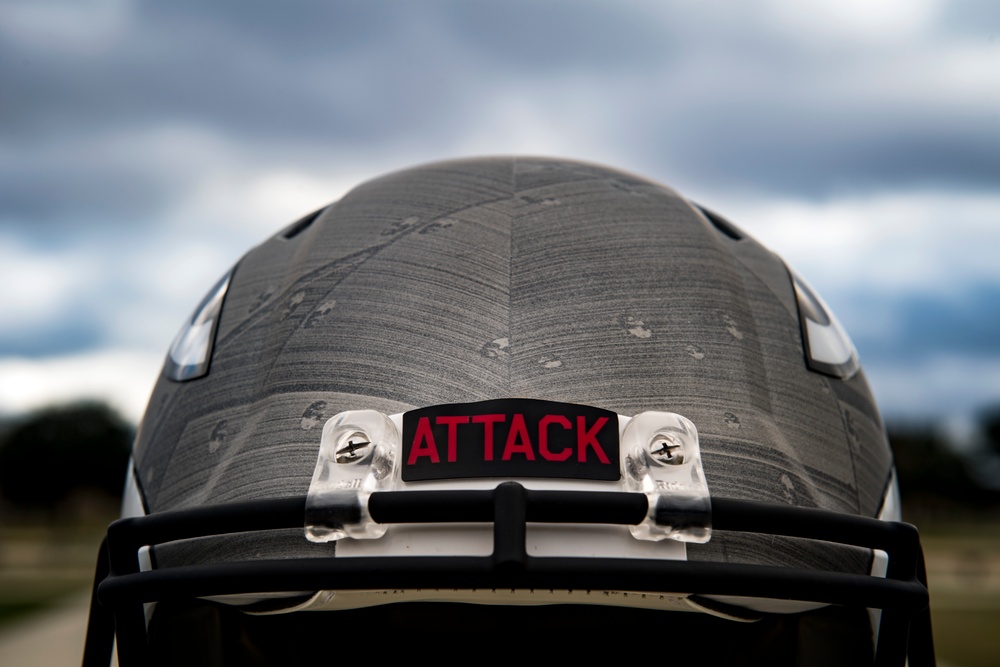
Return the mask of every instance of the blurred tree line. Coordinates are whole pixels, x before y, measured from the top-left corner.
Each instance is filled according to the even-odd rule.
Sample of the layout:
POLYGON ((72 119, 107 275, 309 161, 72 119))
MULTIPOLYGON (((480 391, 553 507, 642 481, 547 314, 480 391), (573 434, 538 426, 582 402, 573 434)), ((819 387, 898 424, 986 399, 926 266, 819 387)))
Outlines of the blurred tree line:
POLYGON ((929 422, 890 423, 887 429, 894 454, 903 504, 904 519, 912 520, 954 517, 957 512, 967 516, 996 516, 1000 506, 1000 404, 978 412, 971 440, 960 447, 939 427, 929 422))
MULTIPOLYGON (((48 517, 73 516, 81 498, 103 497, 114 508, 122 490, 134 428, 107 405, 99 403, 82 403, 44 409, 0 426, 0 508, 7 513, 31 513, 48 517)), ((917 422, 889 424, 888 432, 895 457, 903 503, 904 516, 911 520, 950 515, 995 514, 1000 507, 1000 405, 978 414, 976 446, 959 451, 944 432, 929 423, 917 422)))
POLYGON ((131 425, 107 405, 100 403, 80 403, 43 409, 0 426, 0 507, 6 515, 22 515, 53 520, 82 518, 81 514, 106 512, 117 505, 123 486, 134 430, 131 425))

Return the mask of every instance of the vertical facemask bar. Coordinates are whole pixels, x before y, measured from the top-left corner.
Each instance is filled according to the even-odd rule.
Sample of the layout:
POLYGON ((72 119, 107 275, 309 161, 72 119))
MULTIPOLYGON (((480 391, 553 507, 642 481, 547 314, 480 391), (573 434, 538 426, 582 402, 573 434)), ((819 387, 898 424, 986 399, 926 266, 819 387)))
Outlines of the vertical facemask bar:
MULTIPOLYGON (((875 667, 885 667, 903 664, 909 643, 909 636, 912 621, 915 615, 911 610, 900 608, 888 608, 882 610, 876 649, 875 667)), ((918 562, 922 552, 916 530, 905 524, 891 524, 897 532, 897 548, 889 550, 889 561, 886 574, 887 578, 897 580, 909 580, 916 577, 918 562)), ((929 615, 929 609, 922 612, 929 615)))
MULTIPOLYGON (((932 667, 936 664, 935 657, 930 607, 929 606, 916 614, 911 622, 908 643, 908 667, 932 667)), ((918 557, 917 577, 920 583, 927 587, 927 582, 926 568, 922 549, 918 557)))
MULTIPOLYGON (((123 667, 148 664, 148 651, 146 617, 143 603, 131 603, 120 606, 114 610, 114 633, 118 654, 119 664, 123 667)), ((146 544, 142 535, 129 531, 127 527, 116 529, 113 523, 106 538, 108 554, 109 577, 140 573, 139 549, 146 544)), ((122 519, 117 525, 140 522, 142 518, 122 519)))
MULTIPOLYGON (((900 503, 898 485, 894 471, 890 476, 883 499, 877 519, 884 521, 901 521, 900 503)), ((885 578, 888 565, 888 555, 885 551, 878 549, 873 549, 872 565, 870 572, 872 576, 885 578)), ((874 637, 877 643, 881 614, 881 609, 868 609, 874 637)))
POLYGON ((96 566, 90 606, 84 651, 82 663, 83 667, 108 667, 111 660, 114 643, 115 625, 113 613, 98 601, 98 586, 109 575, 109 562, 107 544, 107 540, 103 539, 100 547, 96 566))

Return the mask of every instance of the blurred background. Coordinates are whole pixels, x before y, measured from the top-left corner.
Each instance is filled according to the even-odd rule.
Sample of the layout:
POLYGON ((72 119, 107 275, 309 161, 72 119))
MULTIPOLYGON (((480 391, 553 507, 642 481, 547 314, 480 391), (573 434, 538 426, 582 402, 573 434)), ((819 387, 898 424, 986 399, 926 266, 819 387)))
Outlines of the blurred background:
POLYGON ((248 249, 283 226, 375 175, 437 159, 488 154, 561 156, 606 164, 660 181, 725 216, 785 258, 820 291, 852 336, 888 425, 899 468, 906 520, 919 524, 928 556, 935 635, 941 661, 952 666, 995 665, 1000 659, 1000 171, 1000 3, 966 0, 676 2, 516 0, 497 2, 131 2, 124 0, 0 0, 0 664, 27 664, 37 657, 32 631, 52 646, 59 622, 69 647, 82 646, 80 592, 87 589, 102 528, 114 516, 129 443, 171 339, 208 288, 248 249))

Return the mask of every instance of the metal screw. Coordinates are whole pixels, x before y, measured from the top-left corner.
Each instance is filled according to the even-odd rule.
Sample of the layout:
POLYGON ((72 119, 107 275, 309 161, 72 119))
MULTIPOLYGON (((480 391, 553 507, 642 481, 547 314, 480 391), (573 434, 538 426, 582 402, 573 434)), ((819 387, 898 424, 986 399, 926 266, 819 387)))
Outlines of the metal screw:
POLYGON ((370 438, 362 432, 353 432, 346 436, 341 438, 335 451, 335 459, 337 463, 343 464, 356 462, 367 456, 371 446, 370 438))
POLYGON ((650 443, 649 451, 652 458, 662 464, 671 465, 679 465, 684 463, 684 449, 682 444, 674 437, 669 434, 656 434, 650 443))

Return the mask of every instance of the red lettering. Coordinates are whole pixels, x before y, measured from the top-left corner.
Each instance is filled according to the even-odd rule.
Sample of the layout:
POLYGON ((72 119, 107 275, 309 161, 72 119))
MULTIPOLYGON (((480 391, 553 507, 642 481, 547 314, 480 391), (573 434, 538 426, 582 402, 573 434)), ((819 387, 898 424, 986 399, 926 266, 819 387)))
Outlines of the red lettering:
POLYGON ((439 463, 440 459, 430 426, 429 418, 425 417, 420 417, 415 433, 413 446, 411 449, 407 465, 413 466, 418 458, 425 456, 430 458, 431 463, 439 463))
POLYGON ((460 424, 468 424, 470 419, 469 416, 438 416, 435 423, 439 425, 444 424, 448 425, 447 462, 455 462, 457 457, 457 426, 460 424))
POLYGON ((482 415, 476 415, 472 417, 472 423, 480 424, 484 424, 484 461, 492 461, 494 454, 494 438, 493 425, 496 423, 504 423, 506 420, 506 414, 486 414, 482 415))
POLYGON ((571 456, 572 452, 571 448, 565 448, 559 453, 550 452, 548 445, 548 435, 547 428, 552 422, 560 425, 565 429, 572 429, 572 424, 565 416, 559 415, 545 415, 539 422, 539 430, 538 434, 539 444, 539 450, 543 459, 550 461, 565 461, 571 456))
POLYGON ((511 423, 511 428, 509 433, 502 458, 505 461, 510 460, 511 456, 516 453, 525 455, 527 459, 531 461, 535 460, 534 454, 526 426, 523 414, 515 413, 511 423), (516 442, 520 439, 520 443, 516 442))
POLYGON ((577 436, 578 462, 585 462, 587 457, 587 447, 592 447, 602 464, 610 464, 609 460, 596 438, 597 434, 600 430, 608 421, 607 417, 599 417, 590 430, 586 430, 585 420, 585 416, 577 416, 577 436))

